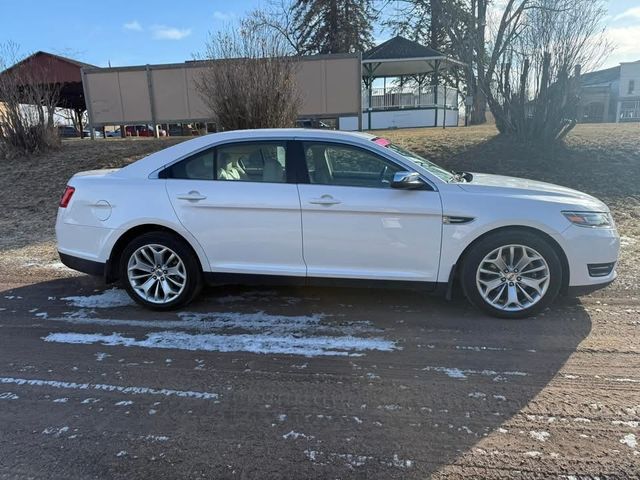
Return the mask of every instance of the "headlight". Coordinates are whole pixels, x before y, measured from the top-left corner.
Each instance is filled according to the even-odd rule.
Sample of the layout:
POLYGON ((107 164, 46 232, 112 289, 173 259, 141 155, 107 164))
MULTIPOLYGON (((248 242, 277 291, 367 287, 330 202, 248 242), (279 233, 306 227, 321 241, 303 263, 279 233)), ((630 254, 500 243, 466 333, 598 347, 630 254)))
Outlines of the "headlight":
POLYGON ((563 215, 573 224, 584 227, 601 228, 610 228, 614 225, 612 219, 609 213, 603 212, 594 212, 572 211, 562 211, 563 215))

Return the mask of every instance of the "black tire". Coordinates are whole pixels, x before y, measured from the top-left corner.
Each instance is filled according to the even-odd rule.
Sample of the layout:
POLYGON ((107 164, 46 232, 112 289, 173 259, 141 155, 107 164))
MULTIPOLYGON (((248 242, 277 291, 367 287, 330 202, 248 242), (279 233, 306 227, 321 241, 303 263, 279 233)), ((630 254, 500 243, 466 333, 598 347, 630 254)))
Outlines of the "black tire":
POLYGON ((121 282, 129 295, 135 302, 147 308, 158 311, 172 310, 189 304, 200 293, 203 284, 201 267, 195 253, 187 243, 176 235, 167 232, 157 231, 143 234, 133 239, 124 249, 120 258, 119 272, 121 282), (186 279, 183 290, 177 297, 166 303, 155 303, 142 298, 135 290, 128 277, 128 264, 131 257, 136 251, 146 245, 160 245, 168 248, 176 254, 182 261, 185 267, 186 279))
POLYGON ((471 246, 463 259, 460 278, 465 295, 471 303, 488 314, 495 317, 511 319, 530 317, 538 313, 550 305, 559 293, 563 280, 563 271, 561 262, 551 243, 542 236, 529 231, 513 229, 500 231, 486 236, 471 246), (547 290, 535 304, 517 311, 506 311, 489 304, 483 297, 476 282, 476 274, 480 265, 484 258, 496 249, 503 246, 517 244, 533 249, 542 256, 548 265, 549 275, 547 290))

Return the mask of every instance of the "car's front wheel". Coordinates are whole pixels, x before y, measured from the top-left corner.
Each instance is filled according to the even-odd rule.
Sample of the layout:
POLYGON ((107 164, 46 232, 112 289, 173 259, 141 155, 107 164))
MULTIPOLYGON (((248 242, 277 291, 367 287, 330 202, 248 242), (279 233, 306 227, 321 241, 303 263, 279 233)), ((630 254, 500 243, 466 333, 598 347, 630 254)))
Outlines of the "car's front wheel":
POLYGON ((148 308, 156 310, 169 310, 185 305, 193 300, 200 290, 202 285, 202 276, 197 258, 189 246, 182 240, 176 236, 166 232, 150 232, 133 239, 122 252, 120 264, 120 277, 128 293, 134 301, 148 308))
POLYGON ((465 257, 462 265, 461 278, 465 294, 472 303, 491 315, 504 318, 524 318, 538 313, 552 302, 559 292, 562 282, 562 266, 557 254, 549 242, 542 237, 531 232, 514 230, 498 232, 490 234, 473 245, 465 257))

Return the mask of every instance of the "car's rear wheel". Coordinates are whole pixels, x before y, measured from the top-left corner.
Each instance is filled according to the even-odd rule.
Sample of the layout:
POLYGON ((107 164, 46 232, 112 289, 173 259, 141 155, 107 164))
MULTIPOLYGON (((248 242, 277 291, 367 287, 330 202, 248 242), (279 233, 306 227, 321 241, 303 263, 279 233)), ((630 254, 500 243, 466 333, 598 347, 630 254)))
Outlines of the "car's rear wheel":
POLYGON ((503 318, 524 318, 538 313, 550 304, 558 294, 562 281, 562 266, 557 254, 551 244, 541 236, 531 232, 514 230, 499 232, 489 235, 473 245, 465 257, 462 266, 462 283, 465 294, 472 303, 491 315, 503 318))
POLYGON ((148 308, 156 310, 170 310, 190 303, 200 291, 202 284, 202 276, 198 260, 189 246, 182 240, 176 236, 166 232, 150 232, 137 237, 128 244, 122 252, 120 264, 120 277, 128 293, 134 301, 148 308))

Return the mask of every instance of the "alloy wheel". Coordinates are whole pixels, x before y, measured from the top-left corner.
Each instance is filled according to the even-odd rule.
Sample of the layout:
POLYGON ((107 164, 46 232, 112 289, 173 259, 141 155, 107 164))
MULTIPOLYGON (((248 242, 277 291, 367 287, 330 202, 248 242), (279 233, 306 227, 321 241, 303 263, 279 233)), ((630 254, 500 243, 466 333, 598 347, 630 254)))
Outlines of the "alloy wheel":
POLYGON ((546 293, 550 283, 550 269, 544 257, 534 249, 524 245, 513 244, 499 247, 493 250, 483 258, 478 267, 476 274, 476 285, 481 296, 486 303, 493 307, 504 311, 515 312, 526 310, 540 301, 546 293))
POLYGON ((128 280, 135 293, 145 300, 155 304, 167 304, 179 297, 185 288, 187 281, 186 269, 183 261, 174 251, 165 246, 157 244, 149 244, 138 248, 129 258, 127 269, 128 280))

